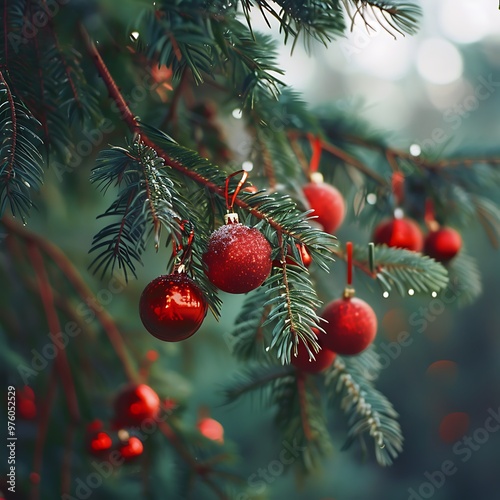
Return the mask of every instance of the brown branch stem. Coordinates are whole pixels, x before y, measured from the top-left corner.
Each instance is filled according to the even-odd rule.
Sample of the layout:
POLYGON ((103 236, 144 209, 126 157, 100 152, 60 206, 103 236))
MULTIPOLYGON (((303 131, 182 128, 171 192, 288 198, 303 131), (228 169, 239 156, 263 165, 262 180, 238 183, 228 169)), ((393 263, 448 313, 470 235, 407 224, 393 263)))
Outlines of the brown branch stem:
MULTIPOLYGON (((28 243, 28 252, 36 277, 41 299, 47 320, 49 330, 53 335, 57 335, 61 330, 59 319, 54 304, 54 297, 45 266, 42 255, 36 245, 32 241, 28 243)), ((56 350, 55 365, 62 384, 65 395, 69 413, 74 423, 80 421, 80 414, 73 377, 65 348, 58 345, 53 341, 53 344, 56 350)))
POLYGON ((137 379, 137 375, 129 360, 125 345, 121 335, 112 318, 107 311, 98 304, 96 300, 89 300, 95 297, 90 289, 83 280, 76 269, 71 262, 63 253, 60 249, 47 240, 35 234, 30 232, 7 217, 3 217, 2 223, 9 231, 29 243, 31 242, 47 255, 57 266, 66 277, 81 298, 94 313, 97 319, 102 326, 123 366, 125 372, 129 380, 134 383, 137 379))

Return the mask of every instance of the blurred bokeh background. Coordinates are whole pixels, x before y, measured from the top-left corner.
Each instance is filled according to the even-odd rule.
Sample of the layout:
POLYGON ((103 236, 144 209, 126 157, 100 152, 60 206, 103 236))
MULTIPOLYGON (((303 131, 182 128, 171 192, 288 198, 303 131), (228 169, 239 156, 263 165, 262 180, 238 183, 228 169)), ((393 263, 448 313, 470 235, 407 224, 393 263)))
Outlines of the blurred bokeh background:
MULTIPOLYGON (((229 358, 226 340, 241 302, 241 297, 225 295, 221 322, 208 318, 201 333, 180 345, 156 342, 165 383, 190 400, 186 418, 195 423, 199 406, 210 406, 212 416, 223 424, 226 440, 234 442, 243 459, 235 466, 255 494, 269 499, 326 500, 394 500, 430 498, 437 500, 497 500, 500 494, 500 429, 500 397, 500 260, 498 251, 493 249, 480 227, 473 226, 463 234, 469 253, 478 259, 483 281, 483 295, 473 305, 460 309, 452 297, 448 303, 432 298, 383 298, 379 290, 360 290, 360 296, 373 305, 379 317, 378 345, 385 365, 378 386, 399 411, 405 438, 405 451, 392 467, 383 469, 354 449, 341 452, 346 426, 341 415, 332 416, 330 423, 336 446, 333 455, 315 475, 298 484, 292 474, 271 475, 272 480, 252 484, 252 476, 275 460, 283 445, 273 422, 272 411, 245 400, 231 407, 224 406, 220 389, 238 366, 229 358), (456 472, 446 476, 434 473, 444 466, 456 472), (405 331, 409 334, 404 346, 397 341, 405 331), (182 372, 186 379, 179 380, 170 370, 182 372)), ((367 31, 364 26, 355 24, 350 34, 326 47, 313 43, 308 53, 299 42, 291 57, 289 45, 280 49, 280 62, 286 73, 284 80, 302 93, 312 107, 332 106, 355 112, 369 120, 376 130, 384 130, 395 147, 427 152, 483 155, 500 152, 500 13, 496 0, 421 0, 424 16, 418 35, 394 38, 379 28, 367 31)), ((88 176, 94 160, 93 154, 84 158, 81 167, 63 177, 64 191, 47 182, 30 225, 58 245, 74 260, 88 283, 97 291, 104 285, 87 271, 89 260, 87 253, 93 236, 102 226, 94 219, 110 202, 88 185, 88 176)), ((143 332, 137 315, 133 307, 145 285, 165 269, 164 255, 149 251, 138 281, 134 281, 107 306, 131 342, 143 332)), ((357 226, 351 214, 338 234, 339 240, 368 240, 369 233, 357 226)), ((335 268, 331 287, 322 298, 327 301, 342 292, 345 268, 341 262, 335 268)), ((109 143, 120 144, 126 132, 118 130, 108 137, 109 143)), ((226 120, 226 134, 237 129, 238 117, 226 120)), ((254 29, 269 30, 256 12, 254 29)), ((105 493, 96 491, 95 498, 106 498, 105 493)), ((237 145, 240 137, 229 137, 237 145)), ((275 27, 276 39, 283 39, 275 27)), ((55 180, 56 172, 48 173, 55 180)))

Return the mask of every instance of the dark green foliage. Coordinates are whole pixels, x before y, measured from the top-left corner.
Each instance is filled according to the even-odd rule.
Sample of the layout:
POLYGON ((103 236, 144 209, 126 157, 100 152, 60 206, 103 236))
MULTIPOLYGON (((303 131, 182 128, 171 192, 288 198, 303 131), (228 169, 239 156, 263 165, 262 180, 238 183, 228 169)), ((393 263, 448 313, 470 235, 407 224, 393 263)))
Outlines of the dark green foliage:
POLYGON ((38 150, 41 144, 41 140, 37 133, 39 124, 30 112, 12 92, 10 87, 4 76, 0 73, 0 217, 8 205, 13 215, 18 215, 24 220, 29 214, 32 204, 30 193, 32 189, 38 190, 43 182, 42 158, 38 150))

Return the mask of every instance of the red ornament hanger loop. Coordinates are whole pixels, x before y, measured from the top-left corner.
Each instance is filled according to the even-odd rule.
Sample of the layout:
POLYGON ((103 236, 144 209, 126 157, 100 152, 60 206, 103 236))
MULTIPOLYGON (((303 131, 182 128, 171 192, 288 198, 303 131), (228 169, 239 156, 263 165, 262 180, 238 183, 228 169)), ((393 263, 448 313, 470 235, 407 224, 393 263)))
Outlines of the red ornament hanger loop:
POLYGON ((181 220, 179 223, 179 230, 180 234, 172 239, 173 247, 174 271, 180 273, 185 272, 186 264, 190 261, 192 253, 192 246, 194 238, 194 229, 191 222, 187 220, 181 220), (185 244, 183 241, 184 234, 189 231, 187 235, 185 244), (180 258, 177 257, 181 254, 180 258))
POLYGON ((424 220, 425 224, 430 231, 435 231, 439 230, 440 225, 435 218, 435 214, 434 203, 432 199, 428 198, 425 203, 425 209, 424 220))
MULTIPOLYGON (((225 196, 227 212, 230 213, 234 213, 234 203, 242 187, 246 181, 248 177, 248 172, 244 170, 240 170, 229 175, 226 180, 225 187, 225 196), (236 187, 233 193, 231 199, 229 193, 229 185, 231 178, 241 174, 241 178, 236 187)), ((234 220, 228 219, 232 222, 234 220)))
POLYGON ((404 175, 401 171, 397 171, 392 174, 392 179, 391 183, 392 187, 392 191, 395 201, 396 208, 402 205, 404 198, 404 175))
POLYGON ((347 267, 347 284, 344 291, 344 298, 350 298, 355 295, 355 291, 352 286, 353 278, 353 246, 352 242, 347 242, 346 245, 347 267))
POLYGON ((309 165, 309 173, 312 174, 317 172, 319 168, 322 151, 322 142, 320 138, 311 134, 308 134, 308 138, 312 149, 312 154, 309 165))

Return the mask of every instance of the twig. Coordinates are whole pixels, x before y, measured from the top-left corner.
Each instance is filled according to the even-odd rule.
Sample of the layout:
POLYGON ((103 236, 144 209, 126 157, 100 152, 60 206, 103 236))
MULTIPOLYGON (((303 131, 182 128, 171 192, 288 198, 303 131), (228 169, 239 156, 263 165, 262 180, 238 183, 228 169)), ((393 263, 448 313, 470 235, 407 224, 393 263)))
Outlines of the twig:
MULTIPOLYGON (((57 387, 57 373, 55 369, 55 365, 53 365, 48 384, 47 392, 41 403, 41 408, 35 444, 33 467, 33 473, 40 477, 43 459, 43 450, 46 439, 50 416, 56 393, 57 387)), ((38 500, 40 497, 40 490, 39 481, 32 481, 30 496, 30 500, 38 500)))
MULTIPOLYGON (((140 123, 137 117, 133 115, 125 100, 98 51, 85 29, 81 25, 81 30, 89 53, 93 60, 97 70, 104 82, 108 90, 110 96, 115 102, 121 114, 122 118, 132 132, 138 134, 145 145, 155 150, 160 157, 165 161, 165 164, 178 171, 205 187, 213 193, 224 199, 224 188, 210 181, 195 171, 189 169, 180 162, 173 159, 160 147, 149 138, 140 127, 140 123)), ((289 234, 296 239, 300 239, 299 235, 294 234, 285 230, 280 223, 257 209, 251 206, 239 198, 236 198, 235 205, 250 213, 260 220, 264 220, 273 228, 289 234)))
MULTIPOLYGON (((40 295, 45 312, 49 329, 53 335, 57 335, 61 330, 59 319, 55 308, 52 290, 45 267, 42 256, 38 248, 32 240, 28 244, 28 253, 37 279, 40 295)), ((69 413, 74 423, 80 421, 80 413, 72 374, 65 348, 57 346, 55 342, 53 342, 56 352, 55 363, 64 391, 69 413)))
POLYGON ((93 297, 93 293, 80 276, 78 272, 69 259, 63 254, 59 248, 43 238, 35 234, 28 231, 5 216, 2 220, 3 225, 11 232, 28 242, 32 242, 36 246, 52 259, 57 266, 66 277, 76 291, 94 313, 96 317, 101 324, 115 350, 118 357, 122 363, 124 370, 129 380, 133 382, 137 381, 137 375, 129 359, 122 337, 111 316, 103 309, 97 306, 92 302, 88 302, 89 298, 93 297))

